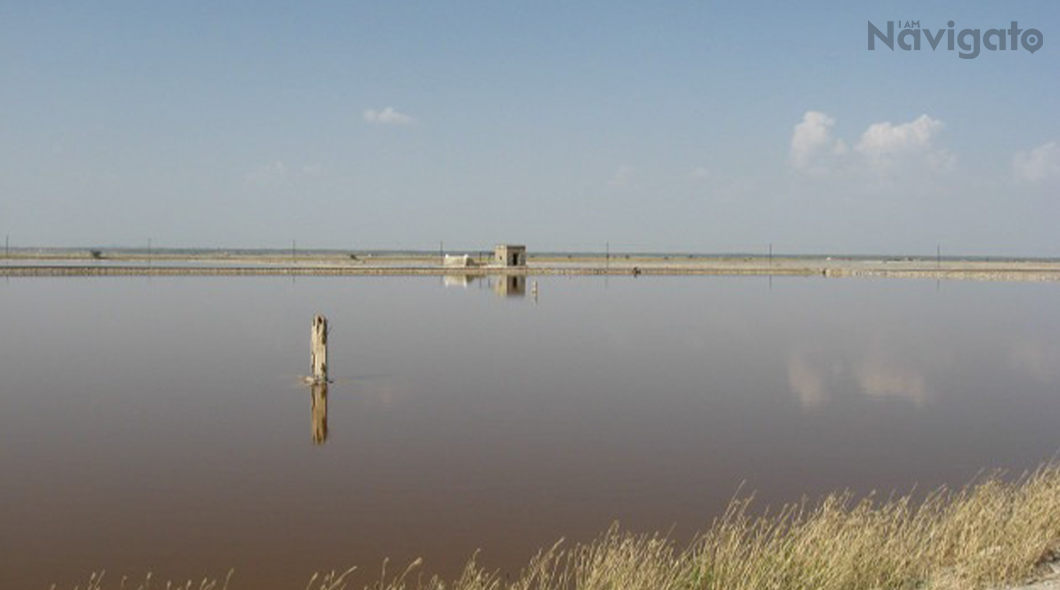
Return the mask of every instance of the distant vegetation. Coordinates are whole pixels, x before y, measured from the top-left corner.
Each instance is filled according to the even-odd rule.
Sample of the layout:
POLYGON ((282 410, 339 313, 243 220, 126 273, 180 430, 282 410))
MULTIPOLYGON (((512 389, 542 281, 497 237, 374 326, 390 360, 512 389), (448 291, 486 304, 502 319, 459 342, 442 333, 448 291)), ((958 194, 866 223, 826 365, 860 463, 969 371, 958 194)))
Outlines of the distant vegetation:
MULTIPOLYGON (((459 578, 450 581, 420 576, 418 560, 397 576, 386 576, 363 587, 375 590, 755 590, 954 589, 991 588, 1028 579, 1043 564, 1057 559, 1060 548, 1060 465, 1050 465, 1010 483, 993 475, 958 492, 940 490, 918 500, 911 497, 854 499, 850 494, 833 494, 816 503, 792 505, 762 516, 751 515, 751 498, 737 499, 712 527, 683 548, 662 536, 633 534, 613 528, 592 543, 567 546, 561 543, 537 555, 515 580, 481 568, 473 558, 459 578)), ((111 579, 112 587, 215 590, 239 588, 238 579, 167 585, 147 581, 138 585, 111 579)), ((351 571, 312 577, 306 590, 352 590, 351 571)), ((87 584, 86 590, 107 590, 98 575, 87 584)))

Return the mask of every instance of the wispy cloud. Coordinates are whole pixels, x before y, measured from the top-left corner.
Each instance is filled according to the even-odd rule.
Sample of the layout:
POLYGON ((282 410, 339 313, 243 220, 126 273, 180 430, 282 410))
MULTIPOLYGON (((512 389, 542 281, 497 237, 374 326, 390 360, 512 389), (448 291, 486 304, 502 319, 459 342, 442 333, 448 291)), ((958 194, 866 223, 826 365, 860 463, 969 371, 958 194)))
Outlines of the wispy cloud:
POLYGON ((688 174, 688 177, 695 180, 703 180, 711 177, 711 173, 709 169, 703 166, 694 166, 688 174))
POLYGON ((261 186, 273 186, 281 184, 293 178, 304 177, 316 177, 323 173, 323 167, 318 164, 303 164, 299 166, 291 166, 280 160, 275 161, 258 167, 243 175, 246 183, 261 186))
POLYGON ((1015 154, 1012 161, 1013 174, 1017 180, 1032 183, 1039 183, 1050 180, 1060 179, 1060 149, 1056 142, 1049 142, 1031 150, 1029 153, 1021 151, 1015 154))
POLYGON ((370 124, 409 126, 416 124, 416 120, 412 117, 404 113, 398 111, 391 106, 387 106, 381 110, 368 109, 363 112, 363 119, 370 124))
POLYGON ((634 179, 634 167, 627 165, 622 165, 617 169, 615 173, 609 181, 608 185, 615 188, 630 188, 635 186, 634 179))
POLYGON ((279 160, 258 167, 244 175, 244 179, 248 184, 267 185, 275 184, 285 179, 288 173, 288 166, 283 162, 279 160))

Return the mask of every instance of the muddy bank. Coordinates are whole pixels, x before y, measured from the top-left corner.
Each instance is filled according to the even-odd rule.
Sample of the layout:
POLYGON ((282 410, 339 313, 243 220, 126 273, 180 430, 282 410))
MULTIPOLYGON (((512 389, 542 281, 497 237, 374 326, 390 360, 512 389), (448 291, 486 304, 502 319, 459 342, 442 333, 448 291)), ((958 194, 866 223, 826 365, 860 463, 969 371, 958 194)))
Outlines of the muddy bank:
POLYGON ((227 256, 218 254, 189 256, 112 256, 96 258, 22 255, 5 259, 0 265, 0 276, 267 276, 331 276, 340 275, 391 276, 575 275, 646 275, 669 276, 695 275, 738 276, 800 276, 830 278, 877 278, 993 281, 1060 281, 1060 262, 1049 260, 966 260, 799 258, 677 256, 622 256, 607 258, 596 256, 532 256, 526 267, 500 267, 481 264, 465 267, 446 267, 439 256, 411 255, 348 256, 312 255, 285 258, 277 255, 227 256))

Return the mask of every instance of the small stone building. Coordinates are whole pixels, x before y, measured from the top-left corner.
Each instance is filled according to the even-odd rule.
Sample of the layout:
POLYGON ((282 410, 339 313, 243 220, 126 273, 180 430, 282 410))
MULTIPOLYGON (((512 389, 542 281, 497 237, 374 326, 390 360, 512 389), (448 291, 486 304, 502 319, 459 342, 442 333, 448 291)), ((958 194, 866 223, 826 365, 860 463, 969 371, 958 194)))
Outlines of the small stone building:
POLYGON ((495 247, 493 262, 494 265, 505 267, 521 267, 526 266, 527 261, 526 254, 526 247, 522 245, 516 245, 502 244, 495 247))

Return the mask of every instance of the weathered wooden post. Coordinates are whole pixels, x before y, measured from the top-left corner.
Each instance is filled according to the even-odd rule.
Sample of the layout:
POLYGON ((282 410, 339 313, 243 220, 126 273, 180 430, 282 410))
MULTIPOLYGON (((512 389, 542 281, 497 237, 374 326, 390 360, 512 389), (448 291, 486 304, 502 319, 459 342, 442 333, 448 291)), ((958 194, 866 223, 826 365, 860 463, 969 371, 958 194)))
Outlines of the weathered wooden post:
POLYGON ((327 402, 328 386, 326 382, 318 382, 311 385, 312 395, 312 437, 314 444, 321 445, 326 442, 328 434, 328 420, 327 402))
POLYGON ((318 314, 314 316, 312 323, 311 342, 312 380, 315 383, 325 383, 328 381, 327 356, 327 335, 328 331, 327 320, 324 316, 318 314))

